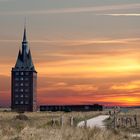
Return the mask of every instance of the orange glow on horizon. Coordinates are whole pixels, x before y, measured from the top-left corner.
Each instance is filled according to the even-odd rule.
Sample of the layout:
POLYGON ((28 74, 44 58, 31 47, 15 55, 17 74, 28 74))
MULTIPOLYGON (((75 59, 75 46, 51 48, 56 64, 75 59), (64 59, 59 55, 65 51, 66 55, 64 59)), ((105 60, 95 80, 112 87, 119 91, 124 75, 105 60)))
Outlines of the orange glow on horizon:
MULTIPOLYGON (((33 58, 36 69, 38 73, 38 104, 69 104, 100 103, 106 105, 112 105, 131 106, 140 105, 140 67, 139 54, 137 50, 126 49, 126 51, 119 50, 118 52, 112 51, 108 52, 104 50, 100 52, 98 51, 94 51, 89 49, 87 52, 82 50, 80 49, 76 52, 67 50, 60 52, 55 53, 53 52, 39 53, 37 49, 35 53, 33 53, 33 58)), ((5 61, 0 63, 0 78, 2 85, 0 93, 2 94, 1 99, 5 100, 10 102, 10 81, 11 69, 14 65, 16 60, 17 54, 15 59, 11 61, 10 58, 5 61), (3 95, 2 93, 5 93, 5 90, 7 94, 3 95)), ((94 42, 90 41, 84 41, 82 42, 73 42, 82 44, 80 43, 89 44, 94 42)), ((101 42, 97 40, 98 44, 104 45, 108 42, 101 42)), ((126 40, 122 40, 129 45, 130 41, 126 40)), ((108 41, 109 44, 116 42, 108 41)), ((67 43, 67 40, 64 44, 68 47, 67 43)))

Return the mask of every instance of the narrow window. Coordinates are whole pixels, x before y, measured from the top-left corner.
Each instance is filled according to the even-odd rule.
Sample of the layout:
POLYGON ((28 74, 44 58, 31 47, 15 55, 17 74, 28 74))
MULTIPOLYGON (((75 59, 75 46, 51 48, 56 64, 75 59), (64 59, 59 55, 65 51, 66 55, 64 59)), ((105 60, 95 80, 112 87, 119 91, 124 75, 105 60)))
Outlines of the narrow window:
POLYGON ((26 72, 25 75, 29 75, 29 72, 26 72))
POLYGON ((16 75, 19 75, 19 72, 16 72, 16 75))
POLYGON ((15 78, 15 81, 18 81, 19 79, 20 78, 15 78))
POLYGON ((20 104, 23 104, 23 101, 20 101, 20 104))
POLYGON ((23 89, 20 89, 21 92, 23 92, 23 89))
POLYGON ((30 97, 26 94, 25 97, 26 98, 30 97))
POLYGON ((19 79, 22 81, 25 79, 22 77, 19 79))
POLYGON ((25 83, 25 86, 29 86, 29 83, 25 83))
POLYGON ((22 73, 21 71, 21 75, 24 75, 23 71, 22 73))
POLYGON ((15 96, 17 99, 19 97, 17 93, 15 96))
POLYGON ((18 104, 18 101, 15 101, 15 104, 18 104))
POLYGON ((20 86, 23 86, 25 84, 21 83, 20 86))
POLYGON ((29 92, 29 89, 25 89, 25 92, 29 92))
POLYGON ((15 85, 16 87, 20 85, 18 84, 17 82, 15 85))
POLYGON ((27 101, 25 101, 26 106, 28 104, 30 103, 27 101))
POLYGON ((21 94, 20 97, 23 98, 23 94, 21 94))
POLYGON ((28 79, 30 78, 25 78, 26 81, 30 80, 28 79))
POLYGON ((15 92, 18 92, 18 89, 15 89, 15 92))

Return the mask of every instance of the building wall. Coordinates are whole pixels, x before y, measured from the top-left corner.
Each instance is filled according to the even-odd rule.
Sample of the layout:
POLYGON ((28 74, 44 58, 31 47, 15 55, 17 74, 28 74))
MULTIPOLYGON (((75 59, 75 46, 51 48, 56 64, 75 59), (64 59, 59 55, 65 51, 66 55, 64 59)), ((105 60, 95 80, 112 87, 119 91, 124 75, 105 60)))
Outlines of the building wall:
POLYGON ((35 111, 36 109, 36 90, 37 86, 36 88, 37 73, 33 71, 17 71, 13 69, 12 72, 12 82, 11 86, 12 90, 11 105, 12 110, 17 111, 35 111))

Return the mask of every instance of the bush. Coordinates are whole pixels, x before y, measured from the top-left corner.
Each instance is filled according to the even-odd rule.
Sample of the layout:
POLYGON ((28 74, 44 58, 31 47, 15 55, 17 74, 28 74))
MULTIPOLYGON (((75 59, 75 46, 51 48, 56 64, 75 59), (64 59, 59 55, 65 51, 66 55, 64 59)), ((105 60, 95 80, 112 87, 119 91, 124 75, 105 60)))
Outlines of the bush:
POLYGON ((23 114, 20 114, 16 116, 16 119, 20 120, 24 120, 24 121, 28 120, 28 117, 27 116, 23 114))

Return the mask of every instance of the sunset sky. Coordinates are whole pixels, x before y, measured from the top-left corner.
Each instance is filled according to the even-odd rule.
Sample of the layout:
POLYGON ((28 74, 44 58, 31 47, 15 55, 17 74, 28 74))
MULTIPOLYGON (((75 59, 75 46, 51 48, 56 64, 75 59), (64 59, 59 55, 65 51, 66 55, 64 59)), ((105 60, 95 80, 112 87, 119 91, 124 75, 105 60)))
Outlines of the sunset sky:
POLYGON ((38 75, 38 104, 89 104, 98 103, 109 106, 111 105, 134 106, 140 105, 140 0, 0 0, 0 106, 10 105, 11 87, 11 80, 10 76, 11 72, 11 68, 15 65, 19 49, 21 45, 24 23, 25 16, 27 20, 27 35, 33 59, 38 75))

